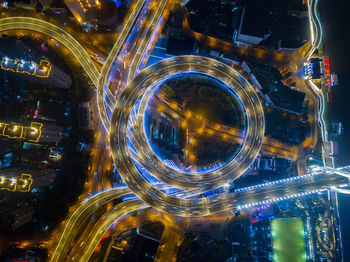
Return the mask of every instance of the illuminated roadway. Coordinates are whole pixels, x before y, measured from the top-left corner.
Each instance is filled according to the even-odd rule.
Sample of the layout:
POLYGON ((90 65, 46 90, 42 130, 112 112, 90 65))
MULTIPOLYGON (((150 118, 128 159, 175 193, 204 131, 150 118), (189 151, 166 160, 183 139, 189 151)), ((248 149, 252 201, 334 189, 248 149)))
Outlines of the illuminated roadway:
POLYGON ((107 109, 113 110, 116 100, 114 97, 115 90, 110 90, 115 88, 117 92, 121 92, 130 79, 132 79, 140 68, 144 65, 145 58, 145 54, 149 51, 154 39, 158 35, 160 27, 169 13, 168 9, 173 2, 172 0, 151 1, 139 0, 136 3, 119 37, 107 59, 101 71, 98 84, 97 93, 98 107, 101 121, 108 133, 110 126, 110 122, 107 109), (111 86, 108 84, 110 75, 118 81, 116 86, 111 86), (148 14, 148 19, 143 19, 144 13, 148 14), (150 4, 146 5, 148 1, 150 4))
POLYGON ((138 43, 138 49, 134 56, 133 55, 132 62, 128 74, 127 83, 129 83, 136 75, 141 67, 144 65, 148 58, 147 53, 151 50, 150 46, 155 43, 155 41, 159 35, 161 26, 164 22, 165 18, 169 15, 170 11, 169 12, 170 7, 168 6, 172 4, 172 1, 167 0, 159 1, 159 5, 148 27, 149 28, 146 32, 141 38, 142 39, 141 43, 138 43))
POLYGON ((122 46, 125 44, 126 40, 130 33, 132 28, 141 12, 142 8, 145 6, 146 0, 138 0, 134 6, 133 5, 133 10, 127 21, 124 26, 122 31, 103 65, 101 72, 98 78, 97 95, 97 101, 100 118, 106 130, 109 130, 109 125, 110 125, 107 113, 105 102, 105 95, 104 95, 106 79, 109 73, 113 66, 113 64, 120 53, 122 46))
MULTIPOLYGON (((287 193, 293 189, 292 185, 290 188, 292 188, 286 190, 286 186, 288 189, 288 183, 284 183, 281 190, 279 191, 270 191, 275 193, 273 195, 271 199, 272 200, 262 200, 265 201, 276 201, 285 199, 289 197, 294 197, 307 194, 307 193, 318 192, 322 186, 327 189, 327 186, 322 185, 323 182, 324 184, 330 183, 332 184, 328 187, 333 187, 334 185, 338 185, 340 181, 341 182, 347 185, 348 180, 344 179, 346 178, 340 178, 344 180, 339 181, 336 179, 335 181, 331 181, 328 179, 324 180, 320 183, 316 181, 312 181, 309 183, 307 183, 307 188, 305 188, 304 192, 297 191, 300 193, 291 193, 289 194, 287 193), (314 188, 312 185, 314 182, 314 188)), ((240 208, 244 208, 254 204, 254 202, 253 203, 244 204, 244 201, 243 204, 239 205, 240 208)), ((224 204, 220 203, 215 203, 215 201, 214 201, 210 204, 213 206, 217 205, 221 206, 224 204)), ((243 195, 244 198, 247 197, 253 201, 254 197, 254 194, 250 194, 252 195, 249 198, 247 195, 243 195)), ((296 187, 294 187, 295 190, 299 190, 300 185, 296 187)), ((261 199, 261 195, 257 195, 259 196, 255 198, 257 199, 261 199)), ((224 208, 226 208, 230 209, 230 205, 229 204, 224 208)), ((232 199, 232 203, 235 202, 233 197, 232 199)), ((127 147, 125 142, 124 146, 127 147)), ((259 204, 259 202, 255 202, 255 203, 259 204)), ((257 194, 261 194, 263 193, 259 193, 257 194)), ((241 198, 242 196, 238 197, 241 198)), ((128 163, 131 164, 131 162, 128 163)), ((143 190, 142 187, 141 190, 143 190)), ((222 199, 222 197, 219 198, 222 199)), ((125 132, 126 134, 126 129, 125 132)))
POLYGON ((98 243, 108 228, 117 220, 124 215, 133 211, 147 207, 148 205, 139 200, 130 200, 118 204, 118 205, 114 206, 112 210, 108 213, 102 216, 95 224, 87 240, 88 246, 84 251, 82 255, 76 254, 80 262, 84 262, 88 261, 92 253, 96 247, 98 243))
MULTIPOLYGON (((291 198, 303 196, 320 192, 340 186, 346 186, 349 182, 349 178, 337 174, 341 169, 335 170, 323 170, 309 174, 266 183, 249 187, 237 189, 233 192, 222 195, 214 195, 211 200, 211 205, 226 206, 227 210, 233 210, 246 209, 259 205, 281 201, 291 198), (231 201, 222 202, 223 199, 228 199, 231 201)), ((110 201, 131 193, 128 188, 119 187, 100 192, 84 202, 75 212, 67 224, 55 253, 51 261, 64 261, 65 255, 70 245, 69 243, 73 240, 75 235, 88 217, 92 215, 96 208, 110 201), (59 255, 58 251, 62 252, 59 255)), ((110 226, 120 217, 135 210, 143 208, 147 206, 138 200, 133 201, 127 201, 117 205, 109 212, 102 217, 94 226, 88 237, 89 241, 85 241, 88 245, 81 254, 76 254, 78 258, 82 258, 82 254, 86 260, 79 259, 82 261, 87 261, 103 235, 110 226)))
MULTIPOLYGON (((130 196, 133 194, 128 187, 116 187, 98 193, 85 200, 70 217, 67 223, 59 241, 57 245, 54 253, 50 261, 63 261, 70 250, 70 248, 74 243, 74 239, 77 234, 82 228, 87 220, 93 215, 97 208, 101 207, 110 202, 114 200, 119 199, 126 196, 130 196)), ((111 223, 105 229, 102 222, 107 215, 108 217, 108 212, 98 220, 100 221, 96 225, 104 228, 103 232, 105 232, 108 228, 117 218, 110 220, 107 220, 111 223)), ((139 201, 137 202, 127 202, 132 203, 133 209, 128 212, 146 207, 147 205, 143 203, 139 201)), ((129 212, 119 213, 120 205, 116 205, 111 211, 111 215, 115 217, 116 216, 115 212, 121 216, 129 212)), ((89 238, 92 235, 96 237, 96 232, 101 232, 102 228, 100 228, 96 231, 89 232, 89 238)), ((157 186, 161 188, 169 188, 162 184, 158 183, 157 186)), ((78 258, 82 255, 78 253, 74 256, 78 258)), ((90 242, 85 240, 84 242, 88 243, 90 242)), ((98 233, 97 236, 101 236, 98 233)))
MULTIPOLYGON (((46 22, 37 19, 27 18, 19 18, 10 18, 2 19, 3 24, 2 25, 3 30, 17 29, 21 28, 22 29, 35 30, 49 35, 56 39, 60 42, 67 46, 70 51, 77 56, 78 60, 82 61, 82 65, 92 80, 96 77, 96 72, 91 72, 96 70, 91 70, 91 68, 95 68, 86 52, 82 52, 83 48, 68 34, 59 28, 46 22)), ((138 1, 134 9, 134 13, 130 17, 121 35, 113 49, 111 55, 107 59, 105 64, 105 68, 109 68, 109 61, 113 61, 120 48, 123 43, 124 37, 123 39, 124 34, 126 36, 145 2, 146 1, 138 1)), ((134 63, 131 65, 139 65, 142 57, 143 52, 138 52, 137 54, 140 58, 134 63)), ((160 10, 159 16, 164 9, 166 1, 162 1, 161 8, 157 9, 160 10)), ((100 80, 104 78, 103 69, 100 75, 100 80)), ((150 41, 143 41, 141 45, 147 46, 145 45, 150 41)), ((137 66, 132 66, 133 70, 136 71, 137 66)), ((157 19, 153 19, 151 24, 154 24, 157 19)))
MULTIPOLYGON (((174 100, 168 97, 162 92, 159 94, 155 94, 154 98, 158 101, 154 104, 154 108, 151 110, 157 110, 170 116, 170 117, 183 124, 186 122, 186 126, 191 127, 191 131, 199 135, 205 134, 211 136, 215 136, 227 142, 234 142, 241 144, 244 134, 237 127, 231 127, 210 121, 188 109, 183 107, 174 100), (192 128, 195 126, 201 126, 197 129, 192 128)), ((264 136, 261 151, 265 153, 283 157, 286 158, 297 159, 297 147, 295 146, 286 145, 280 142, 264 136)), ((138 130, 135 124, 134 129, 132 133, 138 130)))
POLYGON ((130 194, 130 190, 127 188, 115 188, 107 191, 104 191, 86 200, 73 214, 66 225, 58 244, 52 257, 50 261, 62 261, 65 257, 71 242, 77 232, 83 224, 93 213, 97 208, 114 199, 121 197, 125 195, 130 194))
MULTIPOLYGON (((175 187, 184 189, 189 188, 198 188, 212 189, 223 185, 232 181, 240 175, 244 170, 250 166, 250 162, 254 160, 261 147, 264 129, 264 119, 262 107, 252 87, 233 69, 215 60, 203 57, 195 56, 183 56, 164 60, 146 69, 147 77, 142 84, 147 90, 142 97, 136 122, 137 128, 134 129, 140 131, 132 135, 131 140, 140 158, 144 161, 142 165, 155 177, 165 183, 175 187), (193 72, 205 74, 213 76, 227 84, 240 98, 243 104, 245 112, 247 116, 247 132, 242 148, 236 157, 232 161, 222 168, 211 173, 197 174, 190 174, 171 169, 162 162, 153 152, 147 140, 144 130, 144 114, 149 100, 154 92, 160 86, 156 83, 163 81, 172 75, 185 72, 193 72)), ((131 105, 125 104, 124 106, 128 107, 131 105)), ((124 120, 117 123, 124 123, 124 120)), ((139 75, 141 79, 144 75, 139 75)), ((137 91, 142 93, 142 89, 137 91)), ((133 81, 130 86, 135 82, 133 81)))
MULTIPOLYGON (((124 29, 117 42, 113 49, 112 53, 109 56, 105 64, 105 68, 100 75, 100 83, 107 77, 107 70, 115 59, 119 50, 123 44, 123 40, 127 39, 128 34, 128 25, 129 25, 135 22, 129 19, 127 25, 124 29), (106 73, 104 74, 104 70, 106 73)), ((166 6, 165 3, 171 3, 171 1, 161 1, 160 7, 161 9, 157 8, 157 11, 154 16, 153 20, 151 20, 149 28, 147 27, 148 32, 152 32, 152 34, 146 34, 154 37, 154 32, 159 31, 154 29, 159 25, 158 21, 163 11, 166 6)), ((142 49, 137 49, 140 59, 136 60, 135 59, 131 60, 136 62, 131 64, 137 64, 137 66, 133 68, 137 69, 140 65, 144 54, 147 50, 147 45, 141 44, 142 49)), ((132 16, 128 17, 131 18, 136 19, 139 14, 140 14, 141 10, 140 10, 144 5, 144 1, 138 1, 136 5, 133 10, 132 16)), ((53 257, 57 257, 58 250, 65 250, 67 247, 66 243, 61 242, 55 252, 53 257)), ((64 239, 68 239, 72 242, 72 237, 67 236, 63 235, 62 238, 64 239)), ((111 97, 110 91, 107 95, 113 105, 113 97, 111 97)), ((102 86, 103 91, 107 90, 100 84, 100 90, 102 86)), ((150 40, 148 41, 143 41, 143 43, 149 44, 150 40)), ((103 194, 98 196, 99 198, 103 198, 103 194)), ((79 218, 78 226, 82 222, 79 218)), ((128 52, 126 48, 122 53, 128 52)), ((54 259, 51 261, 58 261, 60 260, 54 259)), ((111 200, 108 197, 107 202, 111 200)), ((105 96, 102 94, 100 98, 105 96)), ((63 257, 60 258, 63 259, 63 257)))
POLYGON ((306 56, 306 60, 310 59, 313 54, 318 47, 319 47, 322 40, 322 27, 317 10, 318 4, 318 0, 308 0, 308 4, 309 20, 310 24, 311 36, 312 47, 306 56))
POLYGON ((133 162, 127 145, 129 116, 137 100, 142 96, 136 121, 139 132, 131 135, 131 142, 135 148, 142 165, 148 172, 161 181, 176 188, 185 189, 192 188, 205 191, 222 186, 240 176, 250 165, 260 150, 264 131, 264 119, 262 106, 254 90, 246 80, 236 71, 222 63, 209 58, 194 56, 184 56, 164 60, 147 68, 138 75, 134 79, 123 91, 119 97, 112 116, 110 134, 112 155, 117 169, 124 181, 139 198, 154 207, 160 210, 183 216, 190 216, 207 215, 225 210, 226 206, 216 207, 212 205, 210 197, 204 198, 189 199, 170 196, 149 183, 138 170, 133 162), (146 139, 143 123, 144 113, 149 99, 157 88, 160 82, 175 74, 185 72, 201 73, 213 76, 227 84, 241 99, 247 116, 247 135, 240 151, 235 158, 222 168, 209 173, 201 174, 187 174, 170 168, 155 156, 146 139))
MULTIPOLYGON (((312 193, 342 185, 348 185, 348 178, 344 176, 333 175, 328 173, 301 178, 302 183, 298 182, 300 178, 280 183, 272 183, 261 187, 251 188, 237 192, 193 200, 166 195, 159 189, 154 189, 152 185, 139 179, 139 174, 130 169, 133 165, 126 142, 128 118, 126 118, 115 126, 112 118, 111 135, 111 142, 118 140, 119 143, 111 143, 112 147, 119 147, 118 156, 114 148, 114 158, 120 170, 127 170, 136 181, 131 180, 125 173, 121 172, 123 178, 133 191, 144 201, 161 210, 184 216, 195 216, 211 214, 224 210, 243 208, 297 196, 312 193), (121 132, 116 132, 118 125, 121 132)), ((19 29, 32 30, 49 35, 66 46, 76 57, 93 83, 96 84, 98 79, 99 112, 104 125, 108 130, 109 120, 105 111, 104 96, 106 78, 114 61, 140 12, 146 1, 138 1, 119 38, 104 66, 100 75, 89 56, 81 45, 63 30, 51 24, 38 19, 19 17, 0 19, 0 31, 19 29)), ((240 171, 230 174, 232 166, 227 170, 208 175, 201 175, 178 174, 173 170, 169 170, 162 163, 158 164, 160 160, 149 155, 148 148, 142 135, 144 129, 140 120, 144 117, 142 113, 137 116, 138 125, 141 127, 140 134, 134 134, 131 138, 140 151, 142 163, 151 171, 157 170, 157 173, 151 173, 172 185, 182 188, 192 187, 196 189, 205 190, 214 187, 219 187, 226 178, 231 181, 247 168, 244 166, 234 165, 240 171), (147 150, 142 149, 145 145, 147 150)), ((118 196, 130 194, 128 189, 117 188, 102 192, 92 197, 81 205, 72 216, 64 231, 52 261, 63 261, 65 256, 60 257, 57 253, 64 254, 66 243, 72 240, 76 231, 72 229, 80 225, 81 220, 96 209, 96 205, 108 202, 118 196)), ((122 215, 145 206, 142 202, 136 200, 122 203, 115 207, 102 225, 96 225, 93 229, 88 248, 81 260, 86 262, 102 235, 109 226, 108 224, 113 222, 122 215)), ((144 38, 140 49, 131 65, 131 73, 127 76, 130 81, 140 68, 153 34, 146 34, 150 36, 144 38)), ((310 54, 318 47, 319 43, 317 39, 321 39, 321 28, 318 28, 319 20, 315 11, 317 0, 311 1, 311 12, 316 14, 310 16, 315 26, 316 36, 313 40, 313 50, 310 54)), ((132 108, 130 101, 122 101, 129 95, 134 95, 131 84, 122 92, 112 117, 117 118, 118 108, 124 105, 129 105, 129 114, 132 108)), ((257 136, 249 142, 256 145, 247 149, 252 153, 251 157, 246 157, 245 151, 240 160, 247 159, 247 165, 253 161, 261 146, 261 137, 257 136)), ((144 75, 138 76, 136 80, 152 80, 140 78, 148 78, 149 69, 144 75)), ((322 122, 323 105, 322 100, 320 107, 320 122, 322 122)), ((139 110, 144 110, 147 100, 144 95, 143 104, 139 110)), ((318 89, 310 83, 312 89, 320 95, 318 89)), ((156 18, 151 23, 154 27, 159 22, 156 18)), ((160 79, 161 73, 156 72, 155 80, 160 79)), ((211 71, 215 71, 215 68, 208 68, 207 73, 211 71)), ((247 113, 250 120, 249 114, 254 115, 248 108, 247 113)), ((108 93, 112 105, 114 100, 108 93)), ((173 70, 169 70, 164 73, 171 74, 173 70)), ((322 128, 322 138, 326 137, 322 128)), ((151 95, 150 88, 146 94, 151 95)))
POLYGON ((72 36, 62 29, 50 23, 38 19, 26 17, 12 17, 0 19, 0 31, 13 30, 21 29, 22 30, 27 30, 36 31, 47 35, 55 39, 64 45, 76 58, 80 63, 86 73, 92 82, 96 85, 98 79, 99 73, 97 69, 93 63, 89 55, 86 51, 80 44, 77 40, 75 40, 72 36))

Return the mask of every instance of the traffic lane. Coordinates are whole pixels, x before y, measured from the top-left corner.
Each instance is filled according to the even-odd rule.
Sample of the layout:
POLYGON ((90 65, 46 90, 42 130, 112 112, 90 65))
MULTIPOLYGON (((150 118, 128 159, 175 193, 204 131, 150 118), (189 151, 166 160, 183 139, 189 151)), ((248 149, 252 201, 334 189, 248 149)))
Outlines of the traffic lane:
POLYGON ((105 84, 113 63, 117 58, 119 54, 121 49, 125 43, 126 40, 131 31, 131 29, 135 23, 137 19, 146 5, 147 0, 138 0, 134 6, 133 5, 133 10, 126 23, 122 31, 112 49, 104 64, 98 79, 97 94, 98 106, 98 110, 102 123, 108 133, 110 127, 110 123, 105 106, 104 101, 104 86, 105 84))
POLYGON ((60 261, 59 258, 64 257, 67 251, 67 246, 69 246, 71 240, 72 242, 77 231, 82 225, 93 213, 98 207, 114 199, 121 197, 126 194, 130 193, 130 190, 127 188, 116 188, 106 191, 102 192, 93 196, 87 200, 73 213, 65 227, 59 242, 57 245, 53 255, 51 261, 60 261))
POLYGON ((301 193, 306 193, 311 191, 320 190, 324 190, 329 189, 334 186, 338 186, 344 184, 348 184, 348 179, 344 177, 336 175, 320 174, 309 178, 304 180, 295 180, 288 183, 283 183, 271 186, 267 186, 266 188, 259 188, 240 193, 237 193, 237 204, 244 205, 264 201, 270 200, 283 197, 286 197, 301 193))
POLYGON ((93 83, 97 83, 97 78, 99 73, 94 65, 85 49, 70 35, 66 32, 56 26, 38 19, 30 18, 15 17, 11 18, 0 19, 0 31, 11 30, 19 30, 21 29, 26 30, 37 31, 56 39, 59 42, 66 46, 69 50, 77 59, 81 64, 93 83))
POLYGON ((78 254, 80 256, 78 261, 83 262, 88 261, 99 242, 102 237, 110 226, 121 217, 133 211, 147 207, 148 205, 139 200, 128 200, 130 201, 123 202, 114 207, 112 211, 105 216, 97 223, 95 225, 88 238, 86 242, 89 244, 82 254, 78 254))

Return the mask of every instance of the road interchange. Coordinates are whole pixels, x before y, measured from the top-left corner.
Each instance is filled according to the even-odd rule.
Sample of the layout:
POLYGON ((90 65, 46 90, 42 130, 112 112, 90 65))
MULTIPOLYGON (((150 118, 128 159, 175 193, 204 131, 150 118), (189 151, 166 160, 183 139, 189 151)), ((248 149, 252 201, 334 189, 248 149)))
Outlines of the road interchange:
MULTIPOLYGON (((85 71, 93 83, 97 85, 98 90, 99 112, 103 123, 108 131, 110 124, 106 108, 105 99, 106 96, 111 97, 111 92, 106 87, 105 83, 113 64, 117 58, 119 52, 122 45, 125 44, 125 40, 134 24, 137 17, 145 5, 147 1, 137 1, 132 14, 133 14, 128 21, 122 32, 124 32, 118 40, 113 48, 112 52, 108 57, 104 67, 100 75, 92 62, 90 58, 83 48, 67 33, 59 31, 51 24, 37 19, 16 17, 18 18, 5 18, 10 20, 0 19, 0 31, 21 29, 34 30, 51 36, 66 46, 76 57, 81 63, 85 71), (38 24, 36 20, 41 21, 38 26, 38 24), (41 27, 41 22, 43 23, 41 27)), ((165 202, 153 199, 154 191, 150 191, 153 196, 149 197, 140 194, 150 190, 148 186, 142 182, 136 187, 131 183, 136 183, 125 176, 125 182, 132 187, 140 198, 155 207, 161 210, 184 216, 191 216, 206 215, 224 210, 233 209, 237 208, 237 195, 233 195, 221 197, 216 196, 211 200, 194 200, 192 206, 188 204, 191 200, 185 198, 173 201, 175 198, 172 196, 165 197, 165 202), (197 208, 198 204, 195 203, 203 204, 203 209, 197 208), (167 200, 171 205, 170 209, 166 207, 167 200)), ((130 71, 127 78, 130 81, 141 67, 142 61, 147 51, 147 46, 150 44, 153 34, 147 33, 148 37, 143 39, 140 51, 135 54, 130 71)), ((194 177, 193 188, 196 189, 201 188, 207 190, 212 187, 218 187, 224 179, 218 180, 219 182, 205 186, 199 186, 199 176, 197 182, 195 177, 191 176, 186 178, 180 174, 177 174, 176 178, 182 179, 182 184, 179 188, 185 189, 185 181, 191 181, 194 177)), ((109 193, 98 194, 98 201, 110 201, 111 197, 111 194, 115 194, 117 190, 113 189, 107 191, 102 191, 109 193)), ((162 11, 159 11, 153 20, 152 24, 156 27, 158 23, 156 16, 159 20, 166 4, 161 4, 159 8, 163 7, 162 11)), ((114 123, 112 120, 111 133, 111 142, 115 142, 115 139, 119 137, 121 133, 117 133, 113 128, 114 123)), ((149 159, 149 155, 144 152, 143 157, 138 156, 141 163, 147 164, 147 159, 149 159)), ((129 203, 131 207, 138 208, 143 205, 136 201, 126 202, 125 206, 129 203)), ((164 180, 171 185, 175 185, 176 181, 165 176, 159 180, 164 180)), ((313 42, 313 49, 312 54, 319 44, 318 40, 318 35, 313 42)), ((145 145, 142 137, 140 137, 134 142, 139 144, 139 146, 145 145)), ((116 102, 115 109, 121 106, 118 104, 115 99, 111 98, 110 109, 115 102, 116 102)), ((312 10, 316 10, 317 0, 311 1, 312 10)), ((142 124, 142 115, 140 114, 137 119, 138 124, 142 124)), ((285 192, 279 191, 279 195, 293 196, 293 194, 288 194, 285 192)), ((148 166, 149 170, 154 170, 154 166, 151 162, 148 166)), ((125 136, 127 136, 127 126, 120 126, 125 129, 124 131, 125 136)), ((126 161, 126 164, 132 164, 132 160, 121 159, 126 161)), ((124 212, 121 212, 113 218, 116 219, 121 216, 124 212)), ((101 234, 97 234, 92 245, 92 247, 100 235, 101 234)), ((315 23, 320 20, 316 17, 311 20, 315 23)), ((326 189, 337 185, 336 183, 325 187, 326 189)), ((130 191, 122 191, 121 194, 130 194, 130 191)), ((322 120, 322 114, 323 110, 321 107, 319 112, 321 112, 320 121, 322 120)), ((123 206, 123 209, 129 211, 133 208, 127 208, 123 206)), ((122 160, 115 156, 115 158, 116 162, 122 160)), ((316 28, 315 31, 322 32, 321 29, 316 28)), ((87 201, 81 205, 85 208, 87 201)), ((128 92, 123 89, 122 93, 126 94, 128 92)), ((169 171, 166 166, 163 172, 169 171)), ((315 87, 310 83, 311 87, 316 91, 315 87)), ((309 192, 319 192, 314 189, 309 192)), ((119 151, 115 150, 115 154, 119 154, 119 151)), ((104 227, 109 223, 113 223, 111 219, 104 227)), ((238 205, 239 207, 250 204, 246 204, 242 205, 238 205)), ((118 144, 112 143, 110 144, 114 146, 118 144)), ((318 89, 317 94, 321 96, 318 89)), ((84 209, 81 209, 82 213, 84 213, 84 209)), ((124 147, 127 144, 125 140, 124 147)), ((129 149, 125 148, 123 152, 129 149)), ((165 175, 170 172, 164 173, 162 174, 165 175)), ((51 261, 60 261, 59 259, 51 261)), ((119 146, 123 146, 122 142, 119 146)), ((338 184, 340 180, 336 180, 338 184)), ((98 232, 102 230, 100 227, 98 232)), ((122 96, 119 96, 120 101, 122 96)), ((200 190, 197 192, 204 192, 200 190)), ((161 3, 167 2, 166 0, 161 3)), ((347 180, 342 181, 342 183, 347 180)))

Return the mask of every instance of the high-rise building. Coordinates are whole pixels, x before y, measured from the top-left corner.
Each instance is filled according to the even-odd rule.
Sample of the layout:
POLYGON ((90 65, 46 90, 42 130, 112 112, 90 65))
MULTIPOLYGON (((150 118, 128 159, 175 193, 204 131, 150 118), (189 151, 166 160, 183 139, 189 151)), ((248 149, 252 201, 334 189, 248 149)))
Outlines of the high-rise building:
POLYGON ((79 125, 81 128, 88 129, 93 128, 93 114, 92 107, 89 102, 79 103, 79 109, 78 113, 79 121, 79 125))
POLYGON ((29 222, 33 217, 35 212, 33 207, 25 204, 22 205, 16 208, 6 207, 8 206, 2 207, 0 209, 0 229, 8 231, 12 231, 29 222))
POLYGON ((60 141, 63 137, 64 133, 63 132, 64 128, 59 126, 45 124, 42 129, 42 134, 40 138, 39 137, 39 142, 45 143, 46 142, 56 142, 60 141))
POLYGON ((80 23, 84 22, 89 21, 93 18, 93 14, 96 8, 100 6, 101 4, 99 0, 64 0, 65 3, 73 15, 77 20, 80 23))
POLYGON ((18 123, 4 123, 0 122, 0 136, 2 136, 6 137, 10 139, 21 139, 33 142, 38 142, 41 136, 42 132, 42 128, 43 124, 36 122, 32 122, 30 126, 26 126, 18 123))
POLYGON ((42 60, 40 63, 40 67, 43 70, 38 72, 42 72, 43 76, 39 75, 37 76, 39 77, 28 77, 28 79, 41 84, 46 85, 53 87, 65 88, 67 89, 71 86, 72 82, 72 80, 70 76, 66 73, 56 66, 47 61, 42 60), (42 62, 47 62, 45 63, 42 62))
MULTIPOLYGON (((54 87, 69 88, 72 82, 71 77, 66 73, 56 66, 45 60, 41 60, 39 64, 33 61, 27 61, 23 59, 15 58, 3 57, 0 64, 2 70, 10 71, 23 74, 23 77, 27 79, 44 85, 48 85, 54 87)), ((19 44, 23 44, 21 41, 19 44)))
POLYGON ((45 143, 56 142, 60 141, 63 137, 64 133, 64 128, 56 125, 43 124, 38 122, 32 122, 30 126, 14 123, 0 123, 0 135, 12 139, 22 140, 33 142, 40 142, 45 143))
POLYGON ((72 82, 72 80, 70 76, 59 68, 57 66, 51 65, 51 72, 49 76, 46 80, 50 82, 51 83, 53 87, 57 87, 68 88, 71 86, 72 82))
POLYGON ((51 184, 56 176, 56 170, 52 169, 29 169, 17 167, 10 168, 0 169, 0 190, 27 192, 35 188, 39 188, 51 184))

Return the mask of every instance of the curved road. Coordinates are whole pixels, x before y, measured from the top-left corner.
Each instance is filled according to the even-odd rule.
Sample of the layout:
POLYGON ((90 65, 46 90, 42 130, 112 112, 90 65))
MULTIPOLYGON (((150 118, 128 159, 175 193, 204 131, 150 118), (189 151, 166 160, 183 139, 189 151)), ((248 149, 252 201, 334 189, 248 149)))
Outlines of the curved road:
POLYGON ((105 204, 110 201, 124 196, 131 193, 131 192, 128 188, 124 187, 125 188, 115 188, 105 191, 100 192, 87 200, 77 209, 69 219, 62 234, 58 244, 51 259, 51 262, 60 261, 64 261, 70 245, 74 238, 77 233, 86 220, 94 213, 97 208, 105 204))
POLYGON ((104 90, 105 88, 106 79, 110 72, 117 57, 120 53, 122 47, 125 43, 137 19, 145 5, 146 0, 138 0, 133 8, 132 12, 124 26, 122 31, 113 47, 104 64, 100 74, 98 78, 97 93, 97 101, 100 118, 104 126, 107 131, 109 130, 110 122, 107 113, 105 102, 104 90))
POLYGON ((148 182, 138 170, 132 161, 127 142, 129 117, 136 101, 142 97, 136 122, 139 132, 133 135, 133 144, 142 163, 148 172, 164 183, 182 189, 195 188, 205 192, 214 189, 232 181, 239 176, 248 168, 259 152, 264 134, 264 119, 263 110, 255 91, 245 79, 236 71, 224 64, 210 58, 194 56, 184 56, 164 60, 145 69, 123 90, 117 102, 111 119, 110 142, 113 157, 118 171, 124 181, 139 198, 157 209, 182 216, 196 216, 213 214, 228 209, 232 204, 232 196, 223 196, 219 199, 212 197, 189 199, 170 196, 148 182), (224 82, 233 89, 236 94, 240 97, 245 107, 248 127, 244 145, 241 150, 233 160, 222 168, 209 173, 193 175, 179 172, 168 167, 155 156, 145 137, 143 123, 143 115, 148 101, 154 90, 158 87, 157 83, 172 75, 183 72, 197 72, 213 76, 224 82))
POLYGON ((53 38, 65 46, 76 58, 81 64, 81 65, 92 82, 96 85, 98 79, 99 73, 85 49, 81 46, 79 42, 72 37, 72 36, 62 29, 50 23, 38 19, 26 17, 12 17, 0 19, 0 31, 13 30, 25 30, 36 31, 47 35, 53 38))

